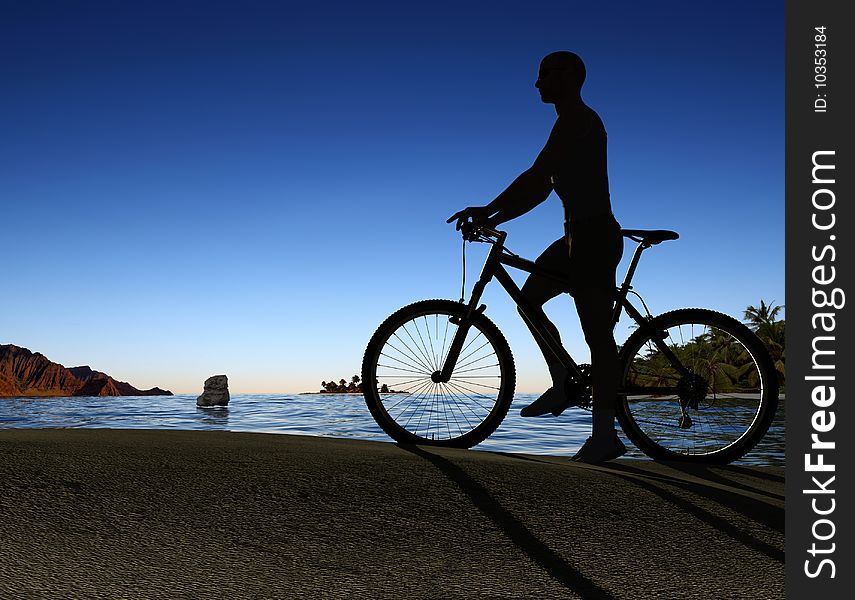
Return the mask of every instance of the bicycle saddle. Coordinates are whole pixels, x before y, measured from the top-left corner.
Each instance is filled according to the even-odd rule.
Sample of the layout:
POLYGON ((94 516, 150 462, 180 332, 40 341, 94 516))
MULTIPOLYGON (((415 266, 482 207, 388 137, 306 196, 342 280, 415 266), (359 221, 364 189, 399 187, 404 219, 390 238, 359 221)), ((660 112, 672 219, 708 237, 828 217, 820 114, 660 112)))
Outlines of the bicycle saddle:
POLYGON ((622 235, 635 241, 651 245, 655 245, 667 240, 675 240, 679 238, 679 233, 668 230, 645 230, 621 229, 622 235))

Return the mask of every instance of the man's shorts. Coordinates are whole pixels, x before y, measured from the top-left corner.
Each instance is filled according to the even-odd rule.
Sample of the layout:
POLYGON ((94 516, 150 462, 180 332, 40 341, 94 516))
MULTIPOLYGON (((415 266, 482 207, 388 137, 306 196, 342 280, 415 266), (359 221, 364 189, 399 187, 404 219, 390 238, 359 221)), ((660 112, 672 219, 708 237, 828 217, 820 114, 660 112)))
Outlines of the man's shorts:
POLYGON ((565 223, 566 236, 555 241, 535 260, 536 264, 556 273, 560 273, 568 282, 565 291, 571 294, 575 291, 590 288, 614 291, 616 287, 616 271, 623 254, 623 239, 620 226, 613 216, 609 214, 602 217, 591 218, 581 222, 565 223))

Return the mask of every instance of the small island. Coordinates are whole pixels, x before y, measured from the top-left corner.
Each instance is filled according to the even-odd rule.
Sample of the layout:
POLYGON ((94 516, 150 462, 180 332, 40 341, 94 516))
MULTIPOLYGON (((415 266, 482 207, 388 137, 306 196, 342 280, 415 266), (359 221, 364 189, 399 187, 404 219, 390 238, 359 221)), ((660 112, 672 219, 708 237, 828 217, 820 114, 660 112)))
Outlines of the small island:
POLYGON ((334 381, 322 381, 319 393, 330 393, 334 394, 351 393, 362 393, 362 384, 361 384, 359 375, 354 375, 348 383, 345 379, 340 379, 338 383, 334 381))
MULTIPOLYGON (((359 375, 354 375, 348 383, 345 379, 340 379, 339 382, 331 381, 321 381, 321 389, 318 393, 323 394, 337 394, 356 393, 361 394, 363 390, 359 375)), ((382 384, 379 390, 380 393, 404 393, 393 390, 390 390, 386 384, 382 384)))

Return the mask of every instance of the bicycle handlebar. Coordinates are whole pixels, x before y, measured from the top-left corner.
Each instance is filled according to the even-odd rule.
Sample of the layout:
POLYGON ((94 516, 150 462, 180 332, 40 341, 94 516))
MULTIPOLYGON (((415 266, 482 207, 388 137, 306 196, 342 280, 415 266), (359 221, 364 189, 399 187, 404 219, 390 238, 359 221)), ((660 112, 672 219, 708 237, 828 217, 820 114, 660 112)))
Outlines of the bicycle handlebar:
POLYGON ((461 224, 460 229, 463 238, 468 241, 488 241, 481 238, 484 237, 494 238, 499 241, 503 241, 507 234, 504 232, 496 230, 481 224, 476 224, 472 222, 465 222, 461 224))
MULTIPOLYGON (((463 237, 467 241, 479 241, 486 242, 494 240, 503 243, 508 233, 487 226, 483 224, 467 221, 460 224, 459 228, 463 237)), ((666 241, 679 239, 679 233, 668 230, 640 230, 622 229, 621 234, 625 237, 640 244, 644 249, 666 241)))

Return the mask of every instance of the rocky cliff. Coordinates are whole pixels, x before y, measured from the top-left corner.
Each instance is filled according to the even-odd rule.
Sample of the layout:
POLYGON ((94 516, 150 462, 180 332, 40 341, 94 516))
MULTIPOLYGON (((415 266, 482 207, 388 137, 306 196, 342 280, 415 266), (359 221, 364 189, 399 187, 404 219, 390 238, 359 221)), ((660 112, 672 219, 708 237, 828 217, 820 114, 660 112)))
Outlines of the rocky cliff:
POLYGON ((0 396, 128 396, 173 395, 170 391, 157 388, 146 390, 139 390, 127 383, 115 380, 107 374, 94 370, 87 366, 68 368, 53 362, 40 353, 34 353, 27 349, 11 345, 0 345, 0 396))

